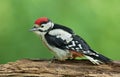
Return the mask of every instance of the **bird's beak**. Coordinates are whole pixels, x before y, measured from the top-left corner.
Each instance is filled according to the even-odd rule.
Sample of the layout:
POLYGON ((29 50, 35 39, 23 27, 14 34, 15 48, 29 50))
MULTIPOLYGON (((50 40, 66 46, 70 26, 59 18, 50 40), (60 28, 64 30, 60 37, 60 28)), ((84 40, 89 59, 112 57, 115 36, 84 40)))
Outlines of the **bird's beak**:
POLYGON ((37 31, 39 29, 35 28, 31 28, 33 29, 30 29, 30 31, 37 31))
POLYGON ((38 28, 35 26, 40 26, 36 24, 32 26, 34 27, 33 28, 29 30, 32 31, 38 31, 38 28))

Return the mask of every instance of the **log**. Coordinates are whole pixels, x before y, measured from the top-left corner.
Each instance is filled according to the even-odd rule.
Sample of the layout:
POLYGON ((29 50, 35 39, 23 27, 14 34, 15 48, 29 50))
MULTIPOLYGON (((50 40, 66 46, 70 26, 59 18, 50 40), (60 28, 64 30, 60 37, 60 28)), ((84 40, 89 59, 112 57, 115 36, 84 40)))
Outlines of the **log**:
POLYGON ((92 64, 90 61, 86 60, 71 60, 61 61, 57 61, 57 60, 52 63, 50 63, 50 60, 43 59, 41 60, 24 59, 23 59, 21 60, 19 60, 15 62, 9 62, 6 64, 1 64, 0 67, 0 77, 120 77, 120 61, 114 61, 113 63, 97 65, 92 64))

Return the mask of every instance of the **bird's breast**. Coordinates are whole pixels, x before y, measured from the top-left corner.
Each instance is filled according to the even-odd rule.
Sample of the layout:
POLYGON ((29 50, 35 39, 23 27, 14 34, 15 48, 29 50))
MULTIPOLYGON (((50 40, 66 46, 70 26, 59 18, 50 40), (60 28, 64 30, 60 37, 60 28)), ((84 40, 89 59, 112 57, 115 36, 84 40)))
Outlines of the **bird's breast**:
POLYGON ((43 42, 50 51, 51 49, 51 53, 52 52, 54 56, 60 60, 64 60, 68 58, 69 57, 71 57, 71 53, 67 50, 63 50, 59 48, 49 45, 45 37, 43 35, 42 38, 43 42))

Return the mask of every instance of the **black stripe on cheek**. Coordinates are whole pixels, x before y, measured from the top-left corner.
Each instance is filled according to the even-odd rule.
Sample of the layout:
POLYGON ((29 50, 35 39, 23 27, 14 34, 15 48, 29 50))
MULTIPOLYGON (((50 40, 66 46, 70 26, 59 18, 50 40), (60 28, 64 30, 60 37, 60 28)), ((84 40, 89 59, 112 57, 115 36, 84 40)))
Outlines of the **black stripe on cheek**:
POLYGON ((38 29, 38 31, 43 32, 45 31, 38 29))

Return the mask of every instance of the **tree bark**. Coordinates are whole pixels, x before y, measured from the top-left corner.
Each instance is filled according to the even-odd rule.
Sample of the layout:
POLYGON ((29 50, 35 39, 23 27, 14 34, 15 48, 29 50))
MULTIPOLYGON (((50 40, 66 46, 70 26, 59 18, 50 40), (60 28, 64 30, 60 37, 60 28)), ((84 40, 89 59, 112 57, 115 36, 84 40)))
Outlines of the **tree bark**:
POLYGON ((23 59, 24 60, 19 60, 15 62, 10 62, 6 64, 1 64, 0 67, 0 77, 120 77, 120 63, 119 61, 115 61, 112 63, 107 64, 95 65, 90 62, 87 60, 71 60, 61 61, 57 61, 57 60, 52 63, 50 63, 50 60, 44 60, 46 59, 41 60, 37 60, 23 59))

